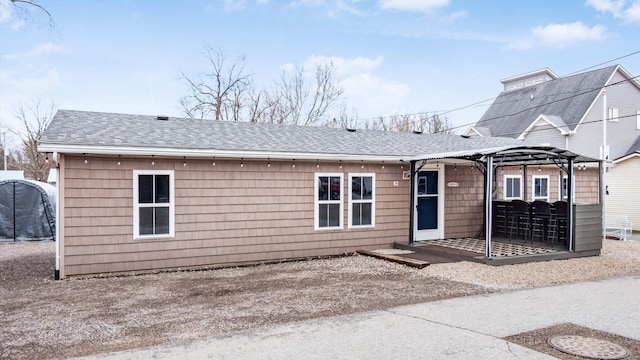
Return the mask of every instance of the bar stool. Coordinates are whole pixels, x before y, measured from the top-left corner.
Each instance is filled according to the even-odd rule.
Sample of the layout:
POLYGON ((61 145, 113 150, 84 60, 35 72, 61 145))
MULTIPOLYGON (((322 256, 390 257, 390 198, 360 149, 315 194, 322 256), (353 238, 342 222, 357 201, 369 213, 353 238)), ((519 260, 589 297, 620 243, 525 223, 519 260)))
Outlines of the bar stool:
POLYGON ((513 233, 515 233, 518 238, 522 233, 522 238, 526 241, 530 236, 530 217, 529 204, 521 200, 512 200, 507 209, 507 221, 509 232, 509 240, 513 239, 513 233))
POLYGON ((552 245, 555 239, 559 244, 561 240, 566 244, 567 230, 567 201, 557 201, 552 204, 551 209, 551 220, 549 226, 549 235, 552 245))
POLYGON ((541 242, 549 242, 548 235, 548 228, 547 228, 551 218, 551 205, 544 201, 540 201, 538 200, 531 203, 531 237, 532 241, 537 236, 541 242))

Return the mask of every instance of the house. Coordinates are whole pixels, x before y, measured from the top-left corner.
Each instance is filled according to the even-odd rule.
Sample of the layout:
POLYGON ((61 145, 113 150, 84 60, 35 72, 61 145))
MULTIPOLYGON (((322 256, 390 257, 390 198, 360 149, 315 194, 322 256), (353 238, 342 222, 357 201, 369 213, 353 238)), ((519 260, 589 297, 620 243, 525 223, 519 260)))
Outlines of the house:
MULTIPOLYGON (((507 137, 526 141, 530 144, 548 145, 598 159, 624 159, 632 146, 640 137, 640 82, 619 64, 564 77, 560 77, 547 68, 501 80, 503 90, 477 123, 466 131, 464 135, 479 137, 507 137)), ((567 177, 554 167, 509 168, 500 173, 498 197, 502 199, 522 199, 529 200, 542 199, 548 201, 563 200, 567 195, 567 177)), ((629 184, 626 171, 611 171, 606 176, 605 181, 609 194, 616 192, 617 196, 607 196, 605 201, 607 210, 627 214, 640 212, 640 202, 629 203, 627 195, 640 193, 640 183, 629 184)), ((576 173, 576 198, 578 202, 591 202, 599 184, 597 180, 598 171, 594 165, 584 165, 576 173)))
MULTIPOLYGON (((607 177, 608 181, 608 190, 606 206, 606 213, 615 216, 626 216, 631 223, 633 231, 640 231, 640 192, 638 182, 638 174, 640 174, 640 136, 635 143, 628 149, 624 155, 614 159, 607 177)), ((638 125, 640 128, 640 118, 638 125)))
MULTIPOLYGON (((485 182, 487 158, 514 159, 518 164, 529 161, 544 164, 554 161, 567 165, 591 159, 551 147, 524 148, 519 140, 494 137, 466 137, 449 134, 407 133, 219 121, 64 110, 59 110, 43 134, 38 150, 48 153, 57 169, 57 220, 56 277, 230 264, 341 254, 363 249, 390 247, 397 242, 477 236, 485 227, 485 182)), ((589 249, 589 255, 600 253, 598 248, 589 249)))

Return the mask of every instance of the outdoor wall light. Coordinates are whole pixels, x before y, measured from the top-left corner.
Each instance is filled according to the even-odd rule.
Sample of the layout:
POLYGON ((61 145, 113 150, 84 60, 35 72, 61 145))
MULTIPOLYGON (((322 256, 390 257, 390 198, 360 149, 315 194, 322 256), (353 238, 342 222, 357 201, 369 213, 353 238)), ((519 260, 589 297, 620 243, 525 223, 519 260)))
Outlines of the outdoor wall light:
POLYGON ((152 159, 151 164, 152 166, 155 165, 154 155, 152 155, 152 159))

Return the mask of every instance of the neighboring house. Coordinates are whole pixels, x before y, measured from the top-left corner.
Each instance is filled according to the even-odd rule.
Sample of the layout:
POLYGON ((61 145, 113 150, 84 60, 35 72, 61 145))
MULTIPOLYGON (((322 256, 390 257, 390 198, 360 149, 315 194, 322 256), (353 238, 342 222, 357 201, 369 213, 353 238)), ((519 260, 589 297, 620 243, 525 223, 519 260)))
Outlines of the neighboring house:
POLYGON ((425 134, 219 121, 59 110, 42 136, 39 150, 47 153, 58 169, 57 268, 61 278, 75 275, 231 264, 349 253, 357 250, 390 247, 396 242, 476 236, 483 228, 483 177, 481 157, 475 150, 522 146, 522 141, 504 138, 464 137, 451 134, 425 134), (429 161, 424 154, 435 154, 429 161))
POLYGON ((608 173, 608 194, 606 204, 605 203, 607 215, 617 216, 621 215, 626 216, 631 223, 633 230, 640 231, 640 188, 639 184, 640 180, 640 136, 636 141, 628 150, 625 155, 613 160, 613 164, 608 173))
MULTIPOLYGON (((478 122, 466 131, 465 135, 475 137, 506 137, 525 140, 530 144, 548 145, 590 157, 601 159, 604 134, 606 128, 607 160, 616 159, 625 155, 640 135, 640 83, 620 65, 608 67, 564 77, 560 77, 547 68, 501 80, 504 89, 478 122), (606 115, 607 121, 602 122, 606 115)), ((555 167, 512 168, 500 173, 499 185, 503 188, 498 193, 498 198, 505 199, 522 198, 528 200, 541 199, 552 201, 566 198, 566 176, 555 167)), ((588 202, 596 200, 598 185, 598 168, 594 166, 580 167, 576 174, 576 197, 578 202, 588 202)), ((616 171, 607 176, 609 192, 618 192, 614 184, 618 182, 616 171)), ((640 183, 636 182, 632 185, 634 194, 640 193, 640 183)), ((618 210, 626 212, 623 206, 631 205, 626 202, 615 205, 618 210)), ((620 201, 607 197, 605 202, 620 201)))

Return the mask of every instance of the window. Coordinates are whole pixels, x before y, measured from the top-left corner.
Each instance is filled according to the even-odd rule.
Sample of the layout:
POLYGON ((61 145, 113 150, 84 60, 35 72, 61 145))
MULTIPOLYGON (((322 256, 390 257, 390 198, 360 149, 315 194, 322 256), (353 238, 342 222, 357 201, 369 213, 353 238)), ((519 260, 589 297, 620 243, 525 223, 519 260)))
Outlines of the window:
POLYGON ((515 199, 522 199, 521 184, 521 176, 515 175, 504 175, 504 200, 515 199))
POLYGON ((375 174, 350 174, 349 177, 350 184, 349 199, 349 211, 348 215, 350 228, 361 227, 373 227, 375 224, 375 195, 374 191, 375 183, 375 174))
POLYGON ((636 113, 636 123, 637 121, 636 127, 639 131, 640 129, 640 111, 639 109, 636 113))
POLYGON ((336 174, 316 174, 315 177, 315 229, 341 229, 343 226, 343 211, 342 190, 343 186, 342 182, 343 176, 340 172, 336 174))
MULTIPOLYGON (((559 184, 561 184, 561 188, 559 185, 559 189, 558 196, 559 200, 567 200, 568 198, 568 178, 566 175, 562 175, 564 176, 561 176, 562 181, 559 181, 559 184)), ((573 183, 574 187, 572 195, 572 196, 575 201, 575 190, 576 188, 575 175, 571 178, 573 178, 573 183)))
POLYGON ((619 109, 617 108, 608 108, 608 120, 611 122, 618 122, 619 114, 619 109))
POLYGON ((542 176, 532 176, 532 188, 533 200, 540 200, 549 201, 549 175, 544 175, 542 176))
POLYGON ((134 221, 134 238, 145 238, 168 237, 174 236, 174 171, 134 171, 133 174, 133 197, 134 209, 133 213, 134 221))

